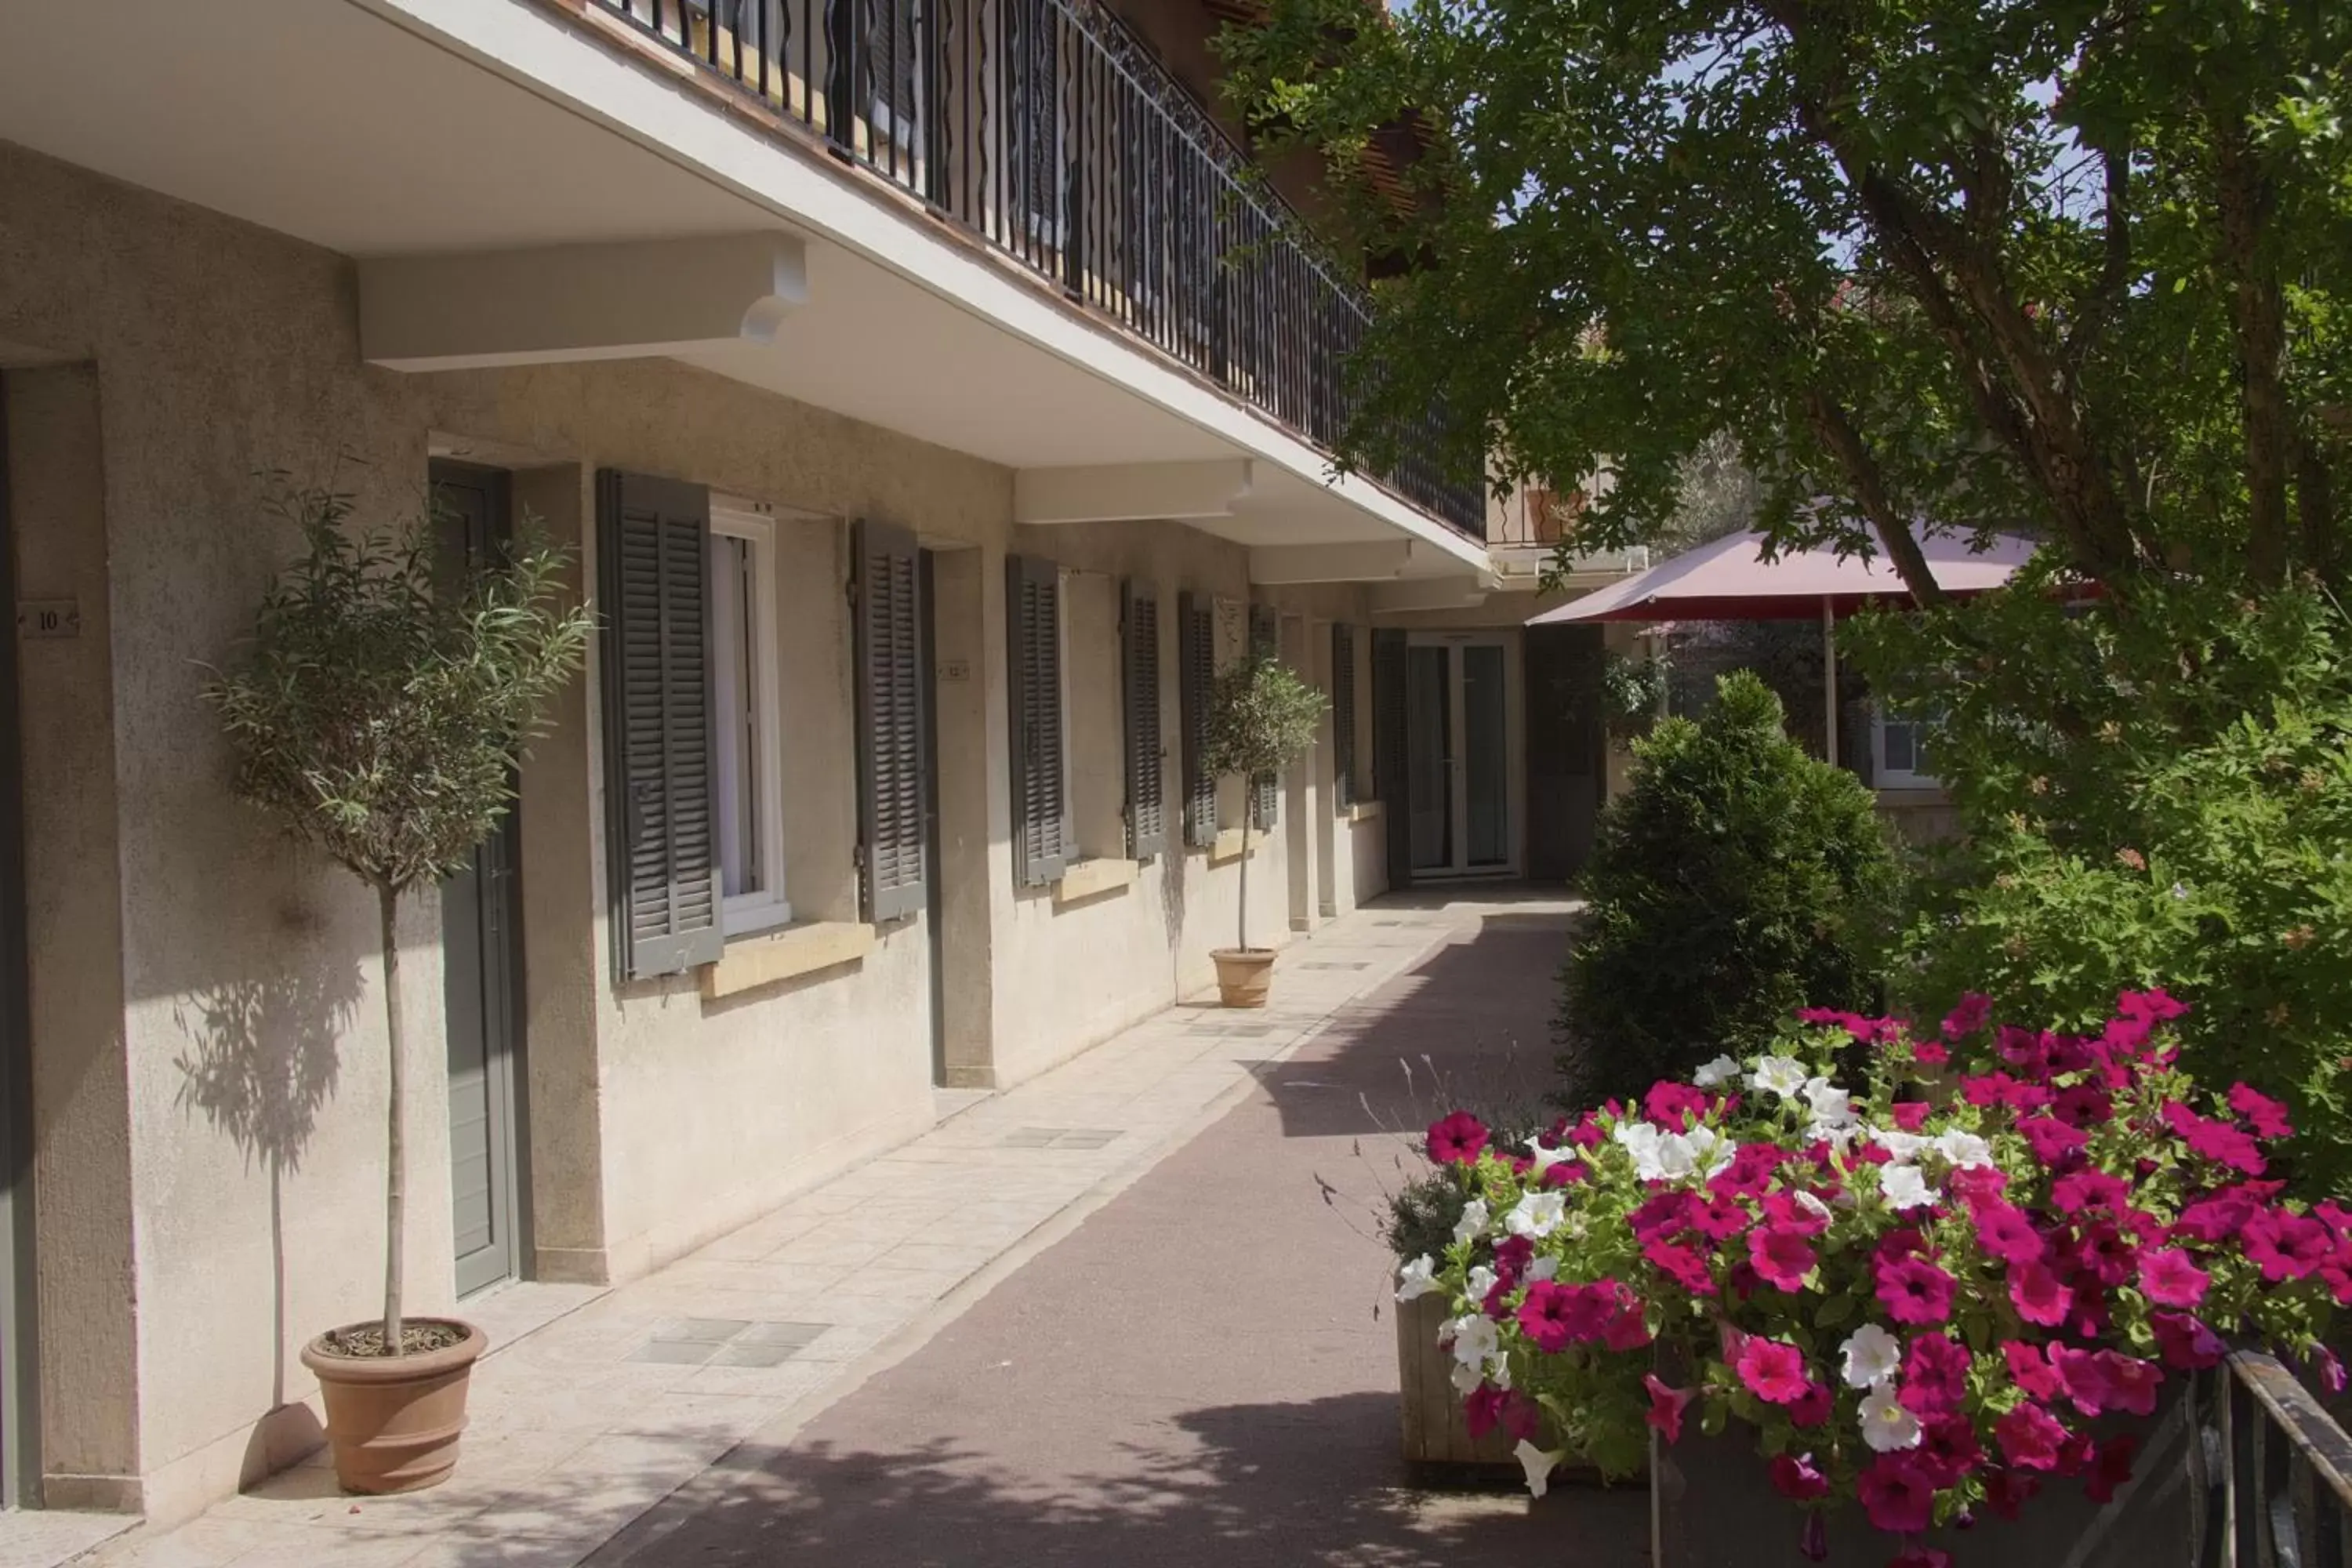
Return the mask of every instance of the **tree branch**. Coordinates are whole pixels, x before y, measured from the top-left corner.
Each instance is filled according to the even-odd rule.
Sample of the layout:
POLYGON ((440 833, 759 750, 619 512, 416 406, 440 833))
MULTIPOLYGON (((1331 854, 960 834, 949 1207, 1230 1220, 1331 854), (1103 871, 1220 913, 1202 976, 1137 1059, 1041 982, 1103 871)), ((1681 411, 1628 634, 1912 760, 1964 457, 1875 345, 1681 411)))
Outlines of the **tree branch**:
POLYGON ((2286 575, 2288 550, 2287 499, 2289 454, 2294 430, 2282 375, 2285 344, 2284 300, 2274 264, 2261 239, 2273 195, 2241 117, 2230 111, 2214 123, 2220 268, 2231 283, 2231 315, 2242 371, 2241 402, 2249 498, 2248 568, 2259 582, 2279 582, 2286 575))
POLYGON ((2133 273, 2133 250, 2130 224, 2130 148, 2100 149, 2105 189, 2103 230, 2104 258, 2100 276, 2079 306, 2074 325, 2066 338, 2063 353, 2071 382, 2104 335, 2126 296, 2133 273))
POLYGON ((1816 433, 1845 470, 1854 496, 1872 523, 1888 556, 1916 602, 1923 608, 1940 606, 1946 600, 1945 591, 1936 580, 1906 518, 1896 507, 1877 461, 1843 405, 1826 391, 1815 388, 1806 395, 1806 414, 1816 433))

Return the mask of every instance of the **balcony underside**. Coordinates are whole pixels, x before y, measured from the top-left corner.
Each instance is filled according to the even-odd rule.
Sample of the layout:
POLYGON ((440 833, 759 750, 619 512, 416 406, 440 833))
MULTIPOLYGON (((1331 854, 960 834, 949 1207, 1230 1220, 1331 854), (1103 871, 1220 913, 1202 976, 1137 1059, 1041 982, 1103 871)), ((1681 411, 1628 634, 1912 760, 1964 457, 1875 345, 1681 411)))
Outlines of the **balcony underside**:
MULTIPOLYGON (((605 341, 552 359, 655 353, 1016 469, 1247 463, 1249 479, 1224 510, 1196 508, 1187 525, 1260 548, 1412 542, 1397 575, 1461 575, 1485 567, 1483 549, 1370 480, 1328 481, 1327 458, 1297 434, 1079 308, 870 177, 722 112, 680 79, 521 0, 115 0, 102 7, 62 7, 0 50, 0 138, 364 259, 541 254, 551 247, 623 247, 649 297, 671 287, 666 247, 686 255, 721 237, 777 237, 797 252, 798 277, 730 331, 725 312, 632 325, 616 310, 605 341)), ((438 346, 453 363, 466 360, 462 321, 438 346)), ((477 318, 482 356, 500 346, 477 318)), ((534 357, 509 342, 502 363, 534 357)))

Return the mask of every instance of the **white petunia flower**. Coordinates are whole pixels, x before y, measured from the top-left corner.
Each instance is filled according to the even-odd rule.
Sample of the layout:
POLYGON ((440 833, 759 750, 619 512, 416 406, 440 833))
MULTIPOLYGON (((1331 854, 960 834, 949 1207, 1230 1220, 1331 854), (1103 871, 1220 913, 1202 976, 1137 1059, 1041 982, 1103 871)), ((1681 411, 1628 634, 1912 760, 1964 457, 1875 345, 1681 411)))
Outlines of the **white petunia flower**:
POLYGON ((1816 1218, 1829 1222, 1833 1216, 1830 1206, 1810 1190, 1800 1188, 1794 1192, 1794 1200, 1799 1206, 1816 1218))
POLYGON ((1539 1499, 1546 1495, 1551 1472, 1566 1457, 1566 1450, 1542 1450, 1526 1439, 1520 1439, 1514 1451, 1526 1474, 1528 1489, 1532 1498, 1539 1499))
POLYGON ((1477 1367, 1495 1355, 1500 1342, 1496 1324, 1482 1313, 1473 1311, 1449 1322, 1452 1352, 1457 1363, 1466 1367, 1477 1367))
POLYGON ((1456 1394, 1465 1396, 1479 1387, 1485 1381, 1484 1372, 1477 1364, 1456 1364, 1450 1372, 1450 1381, 1456 1394))
POLYGON ((1849 1093, 1824 1077, 1813 1077, 1801 1086, 1811 1112, 1811 1129, 1817 1135, 1826 1131, 1849 1129, 1857 1125, 1849 1093))
POLYGON ((1721 1055, 1696 1069, 1693 1080, 1696 1087, 1704 1089, 1716 1089, 1738 1078, 1740 1069, 1738 1062, 1728 1055, 1721 1055))
POLYGON ((1543 1191, 1524 1194, 1504 1218, 1504 1227, 1512 1235, 1538 1240, 1548 1236, 1559 1226, 1565 1212, 1565 1195, 1556 1191, 1543 1191))
POLYGON ((1435 1264, 1431 1257, 1424 1255, 1406 1263, 1400 1271, 1395 1299, 1401 1302, 1409 1301, 1441 1289, 1435 1278, 1435 1264))
POLYGON ((1934 1139, 1934 1147, 1949 1163, 1958 1168, 1971 1168, 1991 1166, 1993 1160, 1989 1142, 1979 1135, 1958 1129, 1950 1129, 1934 1139))
POLYGON ((1465 1204, 1453 1233, 1453 1240, 1458 1244, 1474 1240, 1484 1233, 1489 1219, 1487 1206, 1483 1199, 1472 1198, 1465 1204))
POLYGON ((1937 1190, 1928 1185, 1924 1176, 1916 1166, 1891 1165, 1882 1168, 1880 1174, 1881 1194, 1890 1207, 1899 1211, 1906 1211, 1934 1203, 1941 1195, 1937 1190))
POLYGON ((1628 1151, 1634 1162, 1637 1177, 1644 1182, 1663 1179, 1665 1174, 1664 1161, 1664 1148, 1667 1135, 1648 1122, 1627 1122, 1617 1127, 1612 1135, 1613 1141, 1628 1151))
POLYGON ((1901 1405, 1892 1384, 1880 1384, 1864 1396, 1861 1404, 1860 1414, 1863 1436, 1867 1446, 1876 1452, 1886 1453, 1917 1447, 1923 1435, 1917 1418, 1901 1405))
POLYGON ((1555 1149, 1546 1147, 1539 1142, 1531 1141, 1528 1146, 1530 1163, 1529 1177, 1539 1184, 1553 1166, 1578 1160, 1580 1152, 1571 1144, 1555 1149))
POLYGON ((1694 1128, 1684 1137, 1692 1152, 1695 1163, 1703 1176, 1711 1179, 1732 1164, 1735 1153, 1734 1142, 1708 1127, 1702 1125, 1694 1128))
POLYGON ((1498 1277, 1491 1267, 1481 1265, 1472 1268, 1466 1276, 1464 1293, 1467 1300, 1475 1305, 1483 1304, 1495 1287, 1498 1277))
POLYGON ((1808 1077, 1803 1064, 1793 1058, 1782 1057, 1766 1057, 1759 1061, 1749 1078, 1749 1084, 1757 1089, 1771 1092, 1785 1100, 1793 1098, 1804 1092, 1808 1077))
POLYGON ((1696 1152, 1691 1140, 1685 1134, 1670 1133, 1661 1137, 1658 1142, 1655 1163, 1659 1175, 1669 1180, 1680 1180, 1692 1174, 1697 1167, 1696 1152))
POLYGON ((1538 1257, 1531 1260, 1526 1271, 1527 1279, 1531 1281, 1549 1281, 1556 1279, 1560 1260, 1557 1257, 1547 1255, 1538 1257))
POLYGON ((1872 1142, 1886 1151, 1895 1162, 1906 1163, 1916 1159, 1922 1152, 1931 1147, 1931 1141, 1919 1135, 1896 1129, 1871 1129, 1868 1135, 1872 1142))
POLYGON ((1901 1342, 1885 1328, 1876 1324, 1865 1324, 1848 1336, 1841 1347, 1842 1374, 1847 1385, 1858 1389, 1870 1388, 1893 1377, 1899 1368, 1903 1353, 1901 1342))

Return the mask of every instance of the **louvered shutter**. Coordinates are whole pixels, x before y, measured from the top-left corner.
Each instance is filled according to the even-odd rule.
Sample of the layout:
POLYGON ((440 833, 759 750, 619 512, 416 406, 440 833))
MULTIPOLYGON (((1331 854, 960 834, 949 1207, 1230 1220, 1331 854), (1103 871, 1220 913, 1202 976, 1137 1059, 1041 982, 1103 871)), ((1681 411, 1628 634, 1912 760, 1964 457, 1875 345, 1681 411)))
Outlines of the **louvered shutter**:
POLYGON ((1061 690, 1059 569, 1051 562, 1008 555, 1008 668, 1016 879, 1024 886, 1044 886, 1059 879, 1070 858, 1061 690))
POLYGON ((877 923, 912 915, 926 907, 924 780, 927 760, 920 720, 921 672, 925 657, 919 616, 919 554, 915 534, 905 529, 867 521, 857 524, 856 556, 862 900, 866 921, 877 923))
POLYGON ((1185 793, 1184 816, 1185 843, 1199 847, 1213 847, 1218 832, 1217 779, 1204 766, 1208 730, 1208 702, 1215 673, 1215 640, 1213 610, 1189 592, 1179 594, 1180 700, 1185 793))
POLYGON ((1372 673, 1374 778, 1376 798, 1383 803, 1390 887, 1402 889, 1412 882, 1411 825, 1408 778, 1407 634, 1402 629, 1375 628, 1372 632, 1372 673))
MULTIPOLYGON (((1250 657, 1256 660, 1272 661, 1279 658, 1279 615, 1272 606, 1254 605, 1250 609, 1250 657)), ((1261 831, 1270 830, 1277 824, 1279 795, 1278 778, 1272 773, 1259 775, 1252 781, 1252 808, 1255 823, 1261 831)))
POLYGON ((716 793, 707 596, 709 559, 709 498, 700 486, 604 469, 597 479, 608 847, 615 970, 625 980, 680 973, 720 957, 724 941, 715 848, 716 793))
POLYGON ((1355 660, 1355 635, 1354 626, 1342 623, 1331 626, 1331 689, 1335 801, 1340 806, 1351 806, 1356 801, 1355 775, 1357 751, 1355 660))
POLYGON ((1160 686, 1159 597, 1153 584, 1129 580, 1125 585, 1122 620, 1127 813, 1130 858, 1140 860, 1161 853, 1167 848, 1160 686))

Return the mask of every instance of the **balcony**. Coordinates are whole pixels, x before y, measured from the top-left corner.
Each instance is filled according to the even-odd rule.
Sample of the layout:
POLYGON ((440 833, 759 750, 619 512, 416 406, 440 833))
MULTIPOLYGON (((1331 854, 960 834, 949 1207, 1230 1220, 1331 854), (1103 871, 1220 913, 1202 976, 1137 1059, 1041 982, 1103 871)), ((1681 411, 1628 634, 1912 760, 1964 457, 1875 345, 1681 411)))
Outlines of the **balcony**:
MULTIPOLYGON (((806 137, 919 201, 938 218, 1324 449, 1334 450, 1350 413, 1343 369, 1368 325, 1365 302, 1314 250, 1302 221, 1121 23, 1083 0, 580 0, 696 66, 781 135, 806 137)), ((1470 539, 1485 539, 1487 510, 1478 483, 1460 481, 1421 456, 1376 479, 1470 539)), ((1401 445, 1418 454, 1439 450, 1440 416, 1433 411, 1401 445)))

